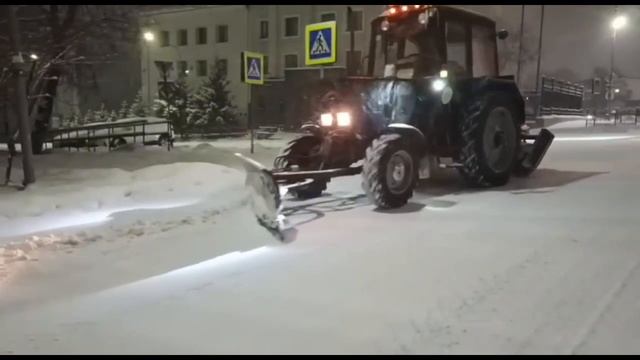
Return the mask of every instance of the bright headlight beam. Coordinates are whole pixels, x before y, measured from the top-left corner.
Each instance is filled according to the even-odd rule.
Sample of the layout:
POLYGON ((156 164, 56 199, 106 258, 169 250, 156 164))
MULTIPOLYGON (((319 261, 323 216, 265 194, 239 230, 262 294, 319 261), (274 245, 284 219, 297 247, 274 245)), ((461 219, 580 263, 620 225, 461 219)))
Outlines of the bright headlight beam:
POLYGON ((337 114, 337 125, 341 127, 346 127, 351 125, 351 118, 350 113, 346 112, 340 112, 338 113, 337 114))
POLYGON ((332 114, 328 113, 323 113, 325 114, 321 114, 320 121, 321 125, 324 126, 331 126, 333 122, 333 118, 332 114))
POLYGON ((446 84, 444 80, 440 79, 437 79, 432 82, 432 88, 433 90, 438 92, 443 90, 445 88, 446 84))

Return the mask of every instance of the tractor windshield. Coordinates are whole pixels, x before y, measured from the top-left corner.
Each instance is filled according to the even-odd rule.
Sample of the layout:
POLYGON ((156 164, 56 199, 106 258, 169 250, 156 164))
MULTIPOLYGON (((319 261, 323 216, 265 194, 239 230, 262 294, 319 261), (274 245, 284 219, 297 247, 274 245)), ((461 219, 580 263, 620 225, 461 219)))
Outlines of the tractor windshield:
MULTIPOLYGON (((438 27, 434 18, 425 25, 419 22, 417 14, 411 14, 398 21, 393 21, 388 24, 388 28, 385 32, 378 25, 372 41, 381 45, 380 52, 376 52, 376 59, 370 60, 370 76, 381 76, 384 72, 385 65, 395 65, 399 76, 404 72, 406 75, 401 77, 418 77, 431 76, 438 73, 443 62, 438 46, 438 27)), ((385 20, 381 19, 375 23, 381 24, 385 20)), ((377 44, 371 44, 372 48, 377 44)))

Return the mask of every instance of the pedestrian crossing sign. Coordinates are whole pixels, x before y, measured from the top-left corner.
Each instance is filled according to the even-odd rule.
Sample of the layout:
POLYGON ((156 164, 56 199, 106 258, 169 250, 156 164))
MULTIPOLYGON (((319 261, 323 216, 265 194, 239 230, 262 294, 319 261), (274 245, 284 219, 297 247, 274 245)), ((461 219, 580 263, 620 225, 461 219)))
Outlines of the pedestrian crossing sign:
POLYGON ((242 81, 248 84, 257 85, 264 85, 264 55, 259 53, 244 51, 241 56, 242 70, 242 81))
POLYGON ((310 65, 331 64, 336 62, 336 54, 337 56, 336 45, 337 36, 336 29, 336 21, 328 21, 330 22, 325 22, 307 25, 305 29, 305 64, 310 65))

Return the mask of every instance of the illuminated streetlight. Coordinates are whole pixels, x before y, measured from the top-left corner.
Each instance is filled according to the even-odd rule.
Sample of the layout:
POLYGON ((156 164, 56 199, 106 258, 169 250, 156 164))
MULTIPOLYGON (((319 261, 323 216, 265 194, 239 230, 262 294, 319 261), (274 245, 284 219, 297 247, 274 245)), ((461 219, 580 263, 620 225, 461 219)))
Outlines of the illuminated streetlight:
POLYGON ((621 16, 617 16, 612 20, 611 25, 611 26, 614 30, 618 30, 625 26, 627 22, 627 18, 625 16, 619 15, 621 16))
POLYGON ((31 55, 30 53, 30 58, 35 61, 36 60, 40 59, 39 58, 36 54, 32 53, 31 55))
POLYGON ((155 37, 154 33, 148 31, 143 34, 143 36, 145 41, 150 42, 154 41, 155 37))
POLYGON ((613 19, 610 24, 612 29, 611 48, 611 58, 610 65, 609 82, 609 86, 607 90, 608 95, 608 108, 610 113, 611 111, 612 101, 613 97, 613 93, 619 93, 620 89, 613 89, 613 79, 615 52, 616 39, 617 35, 617 31, 623 28, 627 23, 627 18, 623 15, 618 15, 617 13, 618 11, 617 6, 615 10, 616 15, 613 19))
POLYGON ((143 39, 145 40, 145 44, 147 55, 147 70, 146 68, 147 76, 147 105, 151 105, 151 92, 150 88, 151 86, 150 71, 151 73, 150 66, 150 51, 149 44, 153 42, 155 38, 155 36, 153 32, 149 31, 145 31, 143 34, 143 39))

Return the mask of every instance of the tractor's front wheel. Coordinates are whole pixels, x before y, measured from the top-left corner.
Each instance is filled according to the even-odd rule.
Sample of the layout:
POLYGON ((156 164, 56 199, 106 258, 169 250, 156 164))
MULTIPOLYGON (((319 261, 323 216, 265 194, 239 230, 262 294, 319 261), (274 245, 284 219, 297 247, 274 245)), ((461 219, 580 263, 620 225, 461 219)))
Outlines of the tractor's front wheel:
MULTIPOLYGON (((294 166, 298 166, 300 170, 319 170, 322 165, 322 157, 320 153, 322 144, 322 139, 312 134, 304 134, 288 142, 274 162, 274 167, 278 169, 288 169, 294 166)), ((299 199, 309 199, 319 197, 326 188, 327 181, 315 179, 312 183, 301 188, 297 188, 294 190, 290 190, 290 193, 299 199)))
POLYGON ((499 186, 506 184, 509 179, 516 161, 516 156, 519 150, 520 139, 518 134, 516 112, 513 105, 505 94, 492 93, 471 103, 465 110, 460 123, 460 128, 462 144, 459 156, 459 162, 463 165, 459 169, 462 176, 470 186, 478 187, 499 186))
POLYGON ((406 204, 412 196, 417 180, 417 160, 412 152, 408 142, 400 134, 385 134, 374 140, 367 150, 362 172, 363 180, 363 187, 369 198, 378 208, 387 209, 400 207, 406 204))

